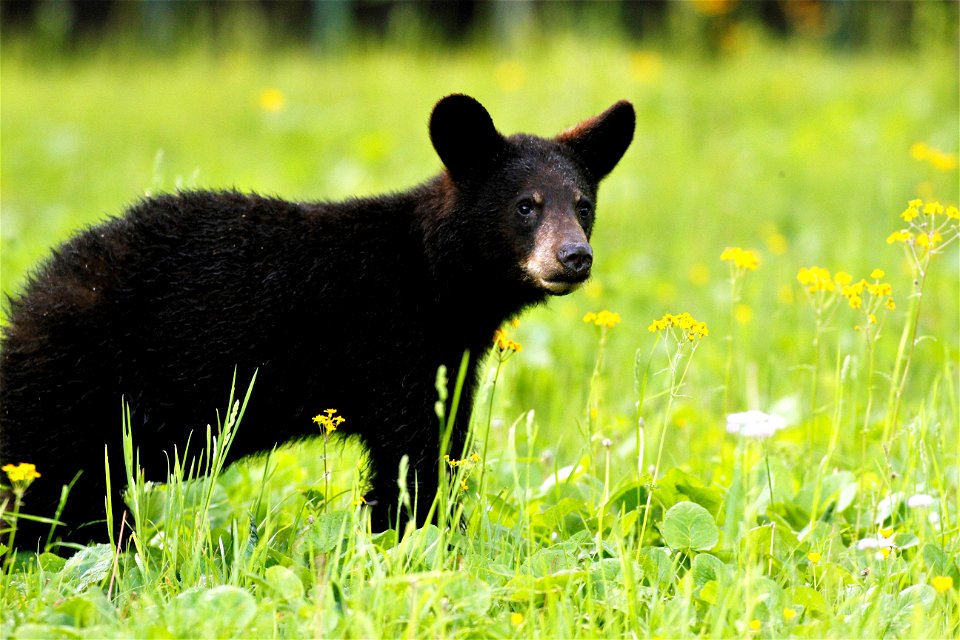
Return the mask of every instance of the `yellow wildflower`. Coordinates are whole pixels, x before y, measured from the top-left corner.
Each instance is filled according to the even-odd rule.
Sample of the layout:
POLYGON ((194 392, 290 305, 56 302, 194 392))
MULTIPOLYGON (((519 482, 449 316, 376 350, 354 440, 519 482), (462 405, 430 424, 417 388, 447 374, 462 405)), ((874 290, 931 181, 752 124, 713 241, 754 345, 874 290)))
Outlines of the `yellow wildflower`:
POLYGON ((871 279, 880 279, 884 277, 885 273, 882 269, 877 268, 872 271, 870 275, 871 279))
POLYGON ((896 305, 893 299, 889 297, 885 303, 885 305, 886 309, 891 310, 891 311, 896 309, 896 305))
POLYGON ((510 618, 511 622, 514 626, 518 626, 523 623, 525 618, 523 614, 519 612, 512 612, 510 618))
POLYGON ((956 206, 952 206, 947 207, 945 213, 946 216, 951 219, 960 219, 960 211, 956 206))
POLYGON ((939 202, 935 201, 936 202, 930 202, 925 204, 923 210, 924 214, 929 215, 939 215, 944 213, 944 209, 943 205, 939 202))
POLYGON ((337 411, 336 409, 326 409, 323 414, 318 415, 312 418, 312 421, 322 428, 324 432, 328 434, 336 431, 340 424, 346 421, 344 417, 336 415, 337 411))
POLYGON ((639 51, 630 54, 630 65, 631 77, 636 81, 646 83, 655 81, 662 75, 663 67, 663 61, 660 55, 654 52, 639 51))
POLYGON ((762 622, 758 619, 752 619, 749 624, 750 630, 755 632, 758 631, 762 628, 762 622))
POLYGON ((754 315, 751 306, 744 304, 737 304, 734 310, 734 317, 736 322, 740 324, 749 324, 752 320, 754 315))
POLYGON ((527 73, 525 68, 520 62, 512 60, 508 60, 500 63, 494 68, 493 76, 501 90, 511 93, 518 91, 524 87, 526 80, 527 73))
POLYGON ((886 242, 889 244, 893 244, 894 242, 907 243, 913 238, 913 234, 907 230, 900 230, 895 232, 894 232, 887 237, 886 242))
POLYGON ((36 471, 35 465, 30 463, 20 463, 16 465, 8 464, 3 466, 2 469, 7 475, 9 480, 14 483, 31 482, 42 475, 36 471))
POLYGON ((700 262, 698 262, 691 265, 688 271, 688 277, 691 283, 698 286, 707 284, 709 282, 710 272, 707 266, 700 262))
POLYGON ((810 293, 815 293, 819 291, 834 291, 835 287, 834 282, 831 278, 829 270, 816 266, 800 268, 797 277, 798 281, 805 286, 810 293))
POLYGON ((286 99, 284 95, 280 90, 273 88, 269 88, 262 91, 259 96, 259 105, 262 110, 273 113, 281 111, 286 106, 286 99))
POLYGON ((522 344, 506 337, 506 333, 501 329, 497 329, 495 333, 494 340, 497 349, 501 352, 520 352, 522 349, 522 344))
POLYGON ((667 313, 659 319, 652 322, 648 327, 649 332, 658 332, 666 329, 675 328, 679 329, 687 340, 692 341, 709 335, 709 330, 705 322, 697 321, 690 313, 684 312, 680 314, 673 314, 667 313))
POLYGON ((910 151, 912 157, 919 161, 927 161, 936 169, 942 171, 950 171, 956 169, 958 165, 958 159, 956 154, 945 152, 929 146, 924 143, 918 142, 911 146, 910 151))
POLYGON ((940 232, 932 231, 934 232, 918 233, 915 240, 916 245, 923 248, 932 249, 943 240, 940 232))
POLYGON ((953 578, 950 576, 934 576, 931 581, 931 586, 939 593, 944 593, 953 587, 953 578))
POLYGON ((909 206, 899 215, 903 220, 908 221, 912 220, 918 216, 919 214, 918 208, 914 206, 909 206))
POLYGON ((746 270, 756 270, 759 265, 759 256, 754 250, 747 250, 737 247, 727 248, 721 253, 720 260, 732 262, 735 268, 746 270))
POLYGON ((870 288, 871 293, 878 297, 888 296, 892 294, 892 286, 888 283, 877 283, 870 288))
POLYGON ((822 557, 819 552, 810 552, 807 556, 808 561, 812 564, 817 564, 821 561, 822 557))
POLYGON ((910 146, 910 155, 916 160, 921 161, 926 159, 928 152, 929 148, 926 144, 921 142, 917 142, 910 146))
POLYGON ((839 271, 834 274, 834 280, 836 284, 842 287, 851 283, 853 279, 852 275, 846 272, 839 271))
POLYGON ((705 337, 709 335, 709 330, 705 322, 696 322, 691 328, 691 330, 688 334, 688 340, 692 341, 696 339, 705 337))
POLYGON ((730 12, 735 8, 736 4, 735 0, 694 0, 692 5, 694 9, 703 14, 709 16, 718 16, 730 12))
POLYGON ((795 609, 790 607, 786 607, 783 611, 783 616, 784 620, 789 621, 793 620, 797 616, 797 612, 795 609))
POLYGON ((606 310, 602 310, 598 312, 589 312, 584 316, 583 321, 588 324, 593 324, 599 327, 612 328, 621 322, 621 317, 619 313, 613 312, 606 310))
POLYGON ((774 232, 767 236, 766 241, 768 250, 775 255, 782 255, 786 253, 788 248, 788 242, 786 237, 778 232, 774 232))

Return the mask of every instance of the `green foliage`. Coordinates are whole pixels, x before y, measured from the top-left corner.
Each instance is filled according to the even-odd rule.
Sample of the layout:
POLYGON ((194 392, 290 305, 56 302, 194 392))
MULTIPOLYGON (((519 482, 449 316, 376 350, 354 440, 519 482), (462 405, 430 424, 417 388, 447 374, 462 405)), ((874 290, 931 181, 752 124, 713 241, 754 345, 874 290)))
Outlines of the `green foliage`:
MULTIPOLYGON (((635 144, 601 190, 594 280, 584 291, 531 311, 509 335, 524 346, 507 360, 492 357, 482 376, 472 440, 482 458, 437 465, 449 491, 436 507, 444 525, 371 534, 356 498, 362 486, 358 449, 320 439, 223 469, 222 454, 234 430, 249 428, 232 398, 218 428, 190 446, 204 451, 202 478, 173 459, 170 483, 154 487, 136 478, 135 451, 125 452, 131 483, 128 505, 137 533, 71 556, 14 554, 2 548, 1 637, 681 637, 955 637, 960 631, 960 462, 958 458, 960 314, 957 242, 924 264, 923 307, 916 303, 914 260, 884 239, 904 225, 897 216, 911 198, 957 204, 957 172, 909 150, 919 141, 956 160, 958 125, 956 50, 931 43, 915 52, 833 57, 813 48, 775 48, 744 25, 717 60, 562 34, 494 51, 474 46, 446 55, 373 47, 332 57, 249 49, 180 53, 163 60, 106 48, 78 58, 45 58, 14 38, 2 44, 0 287, 13 294, 52 244, 144 193, 193 186, 252 189, 296 199, 345 197, 407 187, 439 170, 422 124, 435 98, 457 90, 481 97, 504 131, 555 132, 626 96, 640 115, 635 144), (877 267, 886 271, 897 307, 864 332, 866 318, 838 297, 827 317, 816 317, 796 279, 798 270, 816 264, 864 277, 877 267), (710 327, 693 352, 647 331, 651 320, 686 310, 710 327), (725 429, 726 413, 758 408, 785 421, 765 438, 725 429), (757 251, 760 265, 731 279, 720 252, 739 245, 757 251), (584 314, 606 308, 620 313, 619 325, 586 325, 584 314)), ((3 509, 3 521, 29 516, 29 485, 3 509)))
POLYGON ((708 551, 716 545, 719 539, 719 530, 709 512, 700 505, 690 502, 681 502, 672 506, 666 513, 660 528, 661 534, 666 545, 673 550, 692 551, 708 551))

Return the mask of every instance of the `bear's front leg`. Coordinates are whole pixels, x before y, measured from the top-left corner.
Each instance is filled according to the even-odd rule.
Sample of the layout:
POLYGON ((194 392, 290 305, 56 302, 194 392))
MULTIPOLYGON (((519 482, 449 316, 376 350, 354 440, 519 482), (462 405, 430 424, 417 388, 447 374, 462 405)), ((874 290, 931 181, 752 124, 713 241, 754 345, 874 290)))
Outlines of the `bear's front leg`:
MULTIPOLYGON (((366 441, 372 473, 371 489, 364 497, 370 506, 372 530, 379 531, 390 528, 403 529, 409 519, 414 518, 418 528, 431 521, 430 512, 437 495, 441 465, 446 465, 445 454, 454 460, 462 456, 468 430, 470 410, 469 396, 460 410, 445 449, 441 452, 440 424, 434 413, 414 424, 395 427, 390 437, 366 441), (405 486, 406 499, 402 503, 401 481, 405 486), (401 474, 401 461, 406 456, 405 474, 401 474)), ((450 467, 444 466, 448 475, 452 473, 450 467)), ((434 512, 432 520, 437 520, 434 512)))

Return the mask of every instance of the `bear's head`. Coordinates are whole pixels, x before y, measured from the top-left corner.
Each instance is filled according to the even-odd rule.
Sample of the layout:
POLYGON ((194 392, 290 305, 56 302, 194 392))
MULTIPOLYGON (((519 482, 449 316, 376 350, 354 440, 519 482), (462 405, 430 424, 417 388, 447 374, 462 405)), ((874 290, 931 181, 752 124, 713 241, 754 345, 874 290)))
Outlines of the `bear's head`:
POLYGON ((632 141, 635 124, 634 110, 625 100, 551 139, 522 134, 507 136, 500 135, 486 109, 472 97, 456 94, 441 99, 434 108, 430 123, 431 140, 445 167, 457 202, 455 209, 460 227, 471 227, 470 237, 475 239, 477 269, 489 274, 497 274, 529 290, 533 297, 546 294, 563 295, 575 290, 590 276, 594 255, 589 241, 594 223, 598 183, 614 168, 632 141))

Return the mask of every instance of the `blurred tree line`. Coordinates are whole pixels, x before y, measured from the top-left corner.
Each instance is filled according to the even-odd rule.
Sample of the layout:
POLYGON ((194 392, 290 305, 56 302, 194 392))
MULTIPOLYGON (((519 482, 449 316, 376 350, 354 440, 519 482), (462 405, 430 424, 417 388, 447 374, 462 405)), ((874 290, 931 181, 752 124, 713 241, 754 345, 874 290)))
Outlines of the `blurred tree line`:
POLYGON ((624 38, 691 42, 708 51, 721 51, 731 29, 748 22, 775 38, 802 38, 824 41, 837 47, 855 49, 867 46, 897 48, 920 45, 926 36, 957 43, 958 0, 403 0, 0 0, 0 29, 3 36, 25 35, 38 37, 53 48, 69 49, 119 36, 158 48, 175 46, 199 36, 231 38, 241 25, 277 45, 313 45, 332 49, 352 39, 419 39, 449 46, 481 40, 501 41, 521 37, 529 30, 546 25, 597 30, 624 38))

